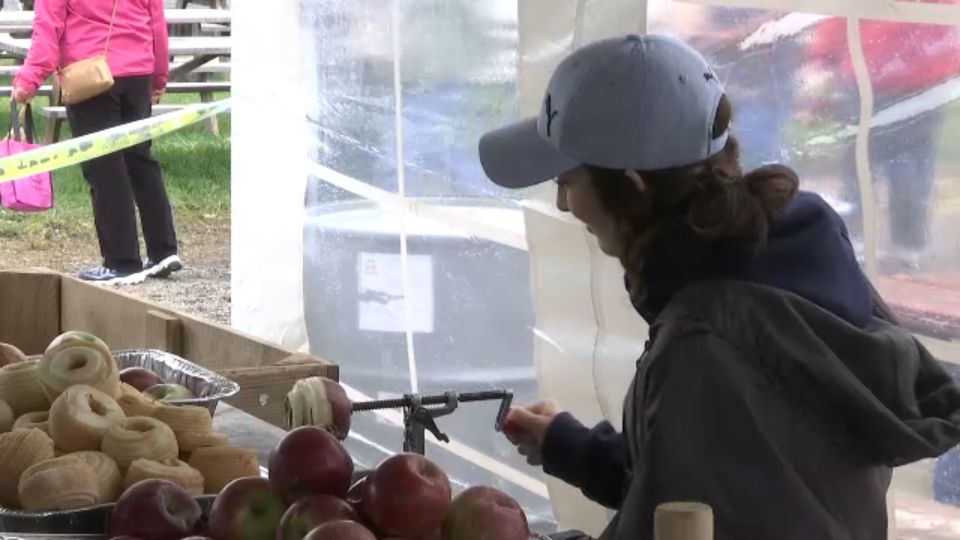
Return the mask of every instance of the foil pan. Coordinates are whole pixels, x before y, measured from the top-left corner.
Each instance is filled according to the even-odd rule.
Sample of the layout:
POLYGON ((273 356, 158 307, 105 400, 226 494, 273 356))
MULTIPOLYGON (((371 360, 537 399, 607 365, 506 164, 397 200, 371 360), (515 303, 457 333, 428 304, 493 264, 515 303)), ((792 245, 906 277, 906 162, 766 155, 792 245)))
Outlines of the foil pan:
MULTIPOLYGON (((180 384, 190 390, 196 398, 177 400, 165 400, 164 403, 175 405, 192 405, 206 407, 213 416, 219 401, 236 395, 240 389, 239 384, 205 368, 165 351, 149 349, 124 349, 111 352, 120 370, 132 367, 143 367, 152 371, 162 378, 164 382, 180 384)), ((42 355, 28 356, 28 360, 40 360, 42 355)))
POLYGON ((194 405, 208 408, 211 414, 214 415, 219 401, 236 395, 241 388, 238 384, 196 364, 164 351, 156 350, 127 349, 112 352, 120 370, 132 367, 141 367, 151 370, 162 378, 164 382, 180 384, 190 390, 196 398, 190 399, 163 401, 175 405, 194 405))

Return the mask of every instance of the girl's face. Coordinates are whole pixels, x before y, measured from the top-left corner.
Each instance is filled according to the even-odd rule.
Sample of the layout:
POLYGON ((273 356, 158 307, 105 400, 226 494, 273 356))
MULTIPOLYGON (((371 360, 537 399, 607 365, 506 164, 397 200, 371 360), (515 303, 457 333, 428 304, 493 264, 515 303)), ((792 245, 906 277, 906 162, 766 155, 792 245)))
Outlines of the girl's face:
POLYGON ((605 254, 616 257, 621 253, 622 248, 615 217, 602 203, 593 184, 593 180, 585 168, 580 167, 558 177, 557 207, 560 211, 569 212, 575 217, 586 225, 589 232, 597 238, 601 249, 605 254))

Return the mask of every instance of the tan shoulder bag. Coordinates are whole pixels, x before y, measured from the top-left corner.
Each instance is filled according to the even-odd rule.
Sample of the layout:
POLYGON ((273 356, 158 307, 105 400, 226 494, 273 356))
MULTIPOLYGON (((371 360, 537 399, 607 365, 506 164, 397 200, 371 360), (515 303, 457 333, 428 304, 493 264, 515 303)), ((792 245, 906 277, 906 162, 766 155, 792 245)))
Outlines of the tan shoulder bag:
POLYGON ((77 61, 63 68, 59 72, 63 104, 71 105, 82 102, 106 92, 114 85, 114 79, 108 64, 106 55, 113 28, 119 0, 114 0, 114 4, 103 54, 77 61))

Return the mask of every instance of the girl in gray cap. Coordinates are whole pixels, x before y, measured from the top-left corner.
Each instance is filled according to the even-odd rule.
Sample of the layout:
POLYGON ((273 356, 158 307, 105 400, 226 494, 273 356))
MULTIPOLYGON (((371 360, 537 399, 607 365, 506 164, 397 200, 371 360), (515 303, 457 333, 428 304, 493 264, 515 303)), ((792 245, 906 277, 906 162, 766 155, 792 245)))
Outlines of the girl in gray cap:
POLYGON ((606 422, 589 429, 550 401, 511 409, 504 431, 530 463, 581 489, 587 497, 618 512, 601 539, 636 540, 652 539, 654 508, 663 501, 698 501, 713 507, 717 540, 877 540, 887 537, 886 497, 893 467, 941 454, 960 442, 960 391, 926 349, 898 325, 858 265, 841 218, 819 196, 798 190, 798 179, 791 169, 775 164, 747 173, 741 171, 737 141, 729 133, 733 108, 705 58, 684 43, 667 37, 649 35, 608 39, 577 50, 560 64, 550 81, 539 116, 486 134, 480 141, 480 158, 487 175, 500 186, 520 188, 557 178, 559 207, 584 222, 605 253, 621 260, 632 302, 651 327, 647 345, 626 398, 621 432, 606 422))

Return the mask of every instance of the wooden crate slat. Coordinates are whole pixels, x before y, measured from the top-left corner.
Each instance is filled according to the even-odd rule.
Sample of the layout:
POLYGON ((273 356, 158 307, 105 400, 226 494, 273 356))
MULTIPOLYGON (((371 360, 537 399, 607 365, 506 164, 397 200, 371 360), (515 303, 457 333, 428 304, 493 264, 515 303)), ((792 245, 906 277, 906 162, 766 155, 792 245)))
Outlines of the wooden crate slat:
POLYGON ((137 348, 156 348, 168 351, 231 378, 241 385, 241 390, 228 403, 278 427, 285 426, 284 398, 298 379, 320 375, 339 381, 339 367, 308 354, 293 352, 227 327, 168 309, 156 303, 130 296, 108 286, 92 284, 50 271, 0 271, 0 341, 10 342, 24 349, 27 354, 40 354, 57 335, 68 330, 81 330, 100 336, 112 349, 137 348))
POLYGON ((58 275, 40 271, 3 272, 0 282, 0 341, 12 343, 22 349, 29 355, 42 353, 50 342, 59 334, 60 322, 60 280, 58 275))
POLYGON ((291 353, 264 341, 218 324, 197 319, 188 315, 176 313, 158 304, 130 296, 102 286, 92 285, 71 277, 63 276, 61 288, 61 329, 66 330, 76 329, 87 331, 101 337, 112 349, 143 347, 146 340, 147 313, 151 310, 172 315, 181 320, 180 341, 181 355, 189 360, 214 370, 272 365, 286 357, 291 353))
POLYGON ((148 310, 146 314, 144 347, 162 350, 182 357, 182 327, 179 317, 158 310, 148 310))

